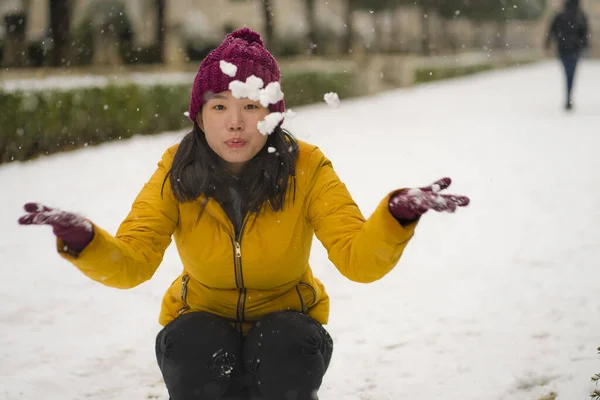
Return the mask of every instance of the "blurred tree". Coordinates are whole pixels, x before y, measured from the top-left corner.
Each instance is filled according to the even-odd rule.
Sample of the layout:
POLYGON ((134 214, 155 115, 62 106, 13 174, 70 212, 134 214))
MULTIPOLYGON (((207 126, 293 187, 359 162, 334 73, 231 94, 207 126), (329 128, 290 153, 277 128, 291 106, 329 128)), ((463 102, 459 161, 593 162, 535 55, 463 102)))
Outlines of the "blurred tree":
POLYGON ((401 0, 350 0, 356 9, 367 10, 369 11, 373 18, 373 25, 376 35, 376 44, 372 46, 372 50, 378 51, 383 49, 383 44, 385 41, 383 37, 383 31, 382 27, 384 15, 397 8, 402 3, 401 0))
POLYGON ((27 50, 26 37, 27 19, 29 2, 21 0, 3 0, 0 4, 0 10, 4 11, 4 17, 3 19, 5 35, 5 41, 2 54, 2 65, 5 67, 21 67, 27 65, 27 50))
POLYGON ((156 36, 155 34, 156 57, 158 62, 162 63, 164 62, 165 44, 165 0, 155 0, 157 20, 156 21, 156 36))
POLYGON ((343 39, 342 51, 346 54, 350 54, 352 52, 352 48, 354 37, 354 32, 353 34, 354 27, 353 18, 353 14, 356 8, 355 0, 346 0, 346 11, 344 21, 345 21, 346 31, 345 35, 343 39))
POLYGON ((317 25, 315 13, 315 0, 305 0, 305 11, 307 22, 308 29, 307 32, 307 38, 309 49, 310 54, 319 53, 318 44, 318 40, 317 25))
POLYGON ((457 0, 400 0, 403 5, 410 5, 418 7, 420 9, 421 19, 421 50, 423 55, 430 55, 432 47, 431 38, 431 15, 437 12, 440 6, 445 3, 452 3, 457 0))
POLYGON ((264 24, 265 36, 265 41, 267 46, 274 47, 274 18, 273 5, 272 0, 261 0, 263 7, 264 24))
POLYGON ((52 49, 50 63, 51 66, 58 67, 71 64, 71 38, 70 34, 71 0, 49 0, 50 33, 52 41, 52 49))
POLYGON ((463 6, 461 10, 461 15, 469 19, 475 23, 496 23, 498 26, 498 45, 501 47, 507 47, 507 36, 508 22, 512 20, 530 21, 539 19, 543 14, 547 6, 547 0, 463 0, 463 6))

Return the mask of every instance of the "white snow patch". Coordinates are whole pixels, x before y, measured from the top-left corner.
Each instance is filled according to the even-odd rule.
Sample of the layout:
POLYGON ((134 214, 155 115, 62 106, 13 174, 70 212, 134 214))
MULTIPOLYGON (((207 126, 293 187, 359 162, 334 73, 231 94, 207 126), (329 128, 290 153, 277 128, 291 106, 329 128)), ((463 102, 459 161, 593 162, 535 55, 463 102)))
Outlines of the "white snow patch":
POLYGON ((233 97, 240 99, 241 98, 247 98, 254 101, 259 101, 263 107, 267 107, 271 104, 276 104, 284 98, 284 93, 281 91, 280 82, 271 82, 263 89, 264 81, 260 78, 252 75, 244 82, 237 80, 230 82, 229 86, 229 90, 231 90, 233 97))
POLYGON ((260 91, 263 87, 264 83, 262 79, 253 75, 249 77, 244 82, 237 80, 231 81, 229 85, 229 89, 232 93, 232 96, 239 99, 243 98, 247 98, 254 101, 260 101, 260 91))
POLYGON ((224 60, 220 60, 220 68, 223 73, 231 77, 235 77, 235 76, 237 72, 237 66, 224 60))
MULTIPOLYGON (((295 136, 318 146, 330 160, 367 218, 393 186, 418 188, 447 173, 453 180, 453 192, 478 200, 455 214, 426 213, 396 267, 380 280, 364 286, 347 281, 332 264, 319 240, 314 240, 309 261, 315 275, 323 283, 332 301, 328 329, 335 343, 335 352, 318 396, 325 399, 430 399, 444 394, 445 399, 533 400, 555 391, 560 399, 589 399, 592 375, 599 372, 597 355, 600 301, 596 280, 600 230, 598 205, 600 170, 598 127, 600 123, 600 62, 584 58, 578 68, 575 110, 568 114, 562 110, 563 82, 559 62, 550 61, 378 94, 348 102, 334 114, 324 102, 304 107, 286 126, 295 136), (565 203, 569 205, 569 217, 563 219, 565 203)), ((188 129, 90 146, 80 150, 0 165, 0 182, 13 189, 2 191, 0 255, 7 268, 0 268, 1 327, 0 398, 87 400, 169 399, 152 348, 161 326, 156 322, 164 291, 181 274, 181 263, 174 242, 166 251, 161 265, 150 280, 130 290, 111 289, 90 280, 55 253, 55 237, 48 227, 22 227, 16 223, 24 203, 35 201, 82 213, 113 234, 130 210, 132 200, 154 172, 163 152, 184 137, 188 129)), ((297 169, 298 178, 308 178, 305 167, 297 169)))
POLYGON ((281 121, 285 118, 283 113, 276 112, 272 112, 267 115, 264 120, 257 122, 257 127, 260 133, 264 135, 270 135, 281 121))
POLYGON ((285 115, 286 120, 292 119, 296 117, 297 115, 298 114, 291 109, 287 109, 285 113, 286 113, 286 117, 285 115))
POLYGON ((330 106, 334 107, 338 107, 340 104, 340 100, 338 94, 335 92, 329 92, 324 95, 324 99, 326 103, 330 106))
POLYGON ((278 82, 270 82, 265 89, 260 90, 259 95, 260 102, 263 107, 267 107, 271 104, 276 104, 284 98, 284 94, 281 90, 280 83, 278 82))

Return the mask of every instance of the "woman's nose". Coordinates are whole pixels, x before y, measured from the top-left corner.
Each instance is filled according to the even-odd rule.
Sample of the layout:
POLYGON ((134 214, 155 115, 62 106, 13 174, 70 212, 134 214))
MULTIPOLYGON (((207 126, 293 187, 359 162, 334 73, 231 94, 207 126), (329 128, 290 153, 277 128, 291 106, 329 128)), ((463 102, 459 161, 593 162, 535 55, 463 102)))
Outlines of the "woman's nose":
POLYGON ((240 131, 244 129, 244 122, 242 117, 240 113, 236 111, 232 111, 232 112, 228 121, 228 125, 227 127, 229 131, 240 131))

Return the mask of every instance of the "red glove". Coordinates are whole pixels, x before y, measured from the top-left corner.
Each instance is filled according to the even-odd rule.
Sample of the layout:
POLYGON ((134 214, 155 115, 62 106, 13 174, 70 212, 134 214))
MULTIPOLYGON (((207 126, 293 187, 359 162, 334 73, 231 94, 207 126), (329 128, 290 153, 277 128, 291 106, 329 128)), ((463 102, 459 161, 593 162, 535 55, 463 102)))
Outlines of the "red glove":
POLYGON ((19 224, 24 225, 49 225, 53 227, 53 233, 62 240, 69 249, 77 253, 82 251, 92 240, 94 236, 93 226, 90 221, 79 215, 73 213, 47 207, 37 203, 28 203, 23 206, 27 214, 18 219, 19 224))
POLYGON ((439 191, 448 188, 451 183, 451 178, 442 178, 430 186, 416 189, 403 189, 394 194, 391 198, 389 204, 389 209, 392 214, 401 224, 406 225, 415 221, 423 214, 430 209, 438 211, 454 212, 457 207, 463 207, 469 204, 470 199, 465 196, 438 194, 439 191))

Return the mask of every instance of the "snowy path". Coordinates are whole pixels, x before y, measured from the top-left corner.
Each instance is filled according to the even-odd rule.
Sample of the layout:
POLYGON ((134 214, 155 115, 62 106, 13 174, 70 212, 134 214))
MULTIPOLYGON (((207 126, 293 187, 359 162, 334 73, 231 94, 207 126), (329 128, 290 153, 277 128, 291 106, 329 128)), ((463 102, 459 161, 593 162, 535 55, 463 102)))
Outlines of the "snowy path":
MULTIPOLYGON (((560 400, 585 399, 591 388, 590 377, 600 371, 600 359, 595 350, 600 344, 600 303, 597 262, 600 258, 600 156, 600 62, 585 61, 577 73, 576 111, 569 116, 562 111, 562 79, 557 63, 549 62, 398 91, 346 102, 336 109, 324 104, 300 108, 288 127, 300 138, 318 144, 331 160, 365 214, 369 215, 384 194, 395 187, 427 184, 447 174, 455 180, 450 191, 471 196, 472 206, 454 215, 426 215, 398 267, 378 283, 361 285, 347 281, 332 267, 317 240, 312 260, 314 270, 327 286, 333 301, 329 329, 335 341, 335 355, 320 394, 322 399, 390 400, 443 398, 447 399, 534 400, 554 390, 560 400)), ((171 247, 153 280, 129 291, 112 290, 89 280, 54 253, 50 228, 16 226, 23 202, 34 200, 82 213, 113 233, 166 147, 180 139, 181 132, 118 142, 29 162, 0 165, 2 196, 0 259, 0 399, 120 400, 167 399, 153 352, 159 306, 164 291, 180 270, 175 248, 171 247)))

